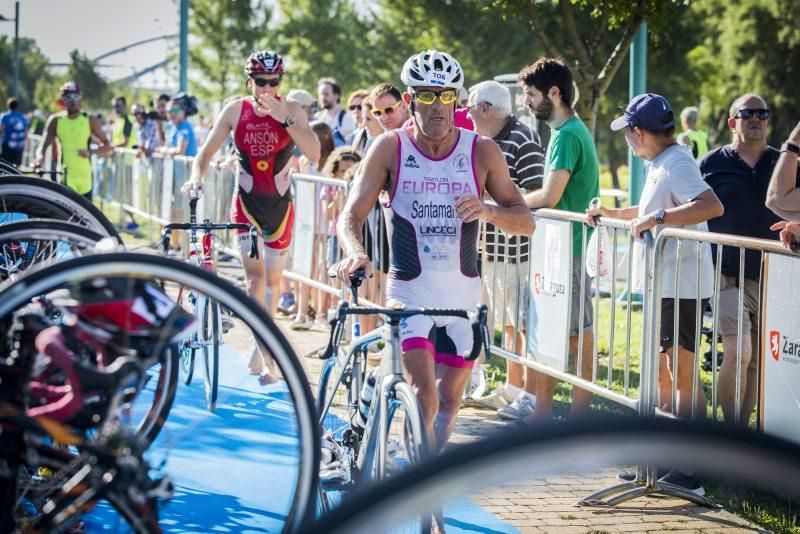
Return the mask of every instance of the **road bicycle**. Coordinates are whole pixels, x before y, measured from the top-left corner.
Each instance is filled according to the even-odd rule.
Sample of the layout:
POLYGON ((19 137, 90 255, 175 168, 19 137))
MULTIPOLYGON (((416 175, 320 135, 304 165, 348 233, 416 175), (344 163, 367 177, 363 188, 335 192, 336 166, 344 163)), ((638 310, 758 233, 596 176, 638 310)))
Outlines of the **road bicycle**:
MULTIPOLYGON (((245 329, 271 354, 282 377, 281 391, 274 394, 281 409, 271 411, 263 426, 268 434, 276 426, 282 433, 281 455, 276 457, 265 450, 265 457, 255 456, 247 459, 262 465, 275 465, 288 472, 289 476, 269 481, 280 499, 274 501, 271 490, 262 494, 271 515, 282 523, 282 532, 297 532, 315 502, 319 469, 320 440, 310 388, 301 365, 288 343, 260 305, 248 298, 244 292, 216 275, 178 260, 147 254, 115 252, 80 257, 61 262, 30 273, 17 282, 0 285, 0 326, 9 325, 20 310, 45 298, 54 298, 76 284, 95 284, 104 279, 121 279, 130 288, 142 283, 159 287, 172 302, 179 286, 204 295, 237 316, 237 328, 245 329)), ((177 345, 188 336, 182 331, 172 346, 175 350, 163 352, 158 364, 147 368, 143 387, 132 401, 130 410, 116 409, 119 424, 149 445, 163 430, 175 399, 178 376, 177 365, 177 345)), ((174 435, 186 433, 181 427, 188 422, 180 419, 172 423, 176 426, 163 440, 159 440, 159 455, 175 446, 174 435)), ((195 511, 187 509, 187 503, 175 502, 170 505, 170 515, 188 520, 195 511)), ((97 313, 119 309, 107 303, 97 302, 97 313)), ((132 350, 131 355, 140 355, 145 352, 141 348, 132 350)), ((254 412, 244 411, 247 417, 255 416, 254 412)), ((98 432, 93 427, 87 437, 98 432)), ((176 306, 192 318, 190 312, 176 306)), ((0 346, 9 341, 0 338, 0 346)))
POLYGON ((102 289, 96 281, 72 285, 50 297, 40 297, 9 317, 9 338, 4 342, 0 376, 4 387, 0 391, 0 449, 6 469, 0 476, 0 484, 9 488, 0 494, 0 531, 18 529, 27 532, 54 531, 74 526, 80 516, 102 499, 107 500, 136 532, 159 532, 156 500, 171 497, 173 489, 169 477, 152 477, 144 454, 151 440, 122 423, 121 415, 141 392, 147 380, 150 357, 165 349, 174 337, 193 325, 194 318, 174 303, 170 309, 163 294, 156 314, 137 312, 147 300, 160 297, 156 289, 139 284, 138 296, 105 303, 117 310, 118 325, 108 324, 98 318, 97 305, 89 295, 113 293, 112 287, 129 287, 108 279, 102 289), (126 333, 114 331, 114 326, 130 327, 126 333))
MULTIPOLYGON (((317 405, 323 436, 323 447, 331 450, 336 469, 335 476, 323 476, 320 485, 320 506, 324 514, 335 508, 356 489, 392 476, 409 465, 418 464, 426 458, 428 443, 417 396, 404 378, 400 340, 401 321, 405 318, 421 314, 434 317, 458 317, 472 321, 473 349, 466 359, 474 360, 482 349, 488 350, 487 307, 482 305, 474 312, 450 309, 403 309, 358 307, 357 302, 357 289, 365 278, 362 270, 350 277, 354 306, 345 301, 340 304, 336 318, 331 321, 331 337, 322 359, 326 360, 320 375, 317 405), (373 331, 354 338, 346 352, 339 347, 348 316, 381 314, 384 318, 384 325, 373 331), (385 341, 389 350, 384 352, 380 365, 368 375, 364 375, 367 348, 381 340, 385 341)), ((408 529, 415 530, 429 528, 429 519, 420 516, 408 529)))
MULTIPOLYGON (((194 336, 183 343, 179 351, 180 371, 184 384, 190 385, 193 379, 196 351, 200 351, 202 355, 204 375, 204 391, 207 409, 214 413, 218 396, 219 366, 219 357, 220 347, 223 342, 222 335, 226 330, 223 326, 223 311, 217 302, 211 300, 201 292, 186 291, 181 287, 178 291, 178 302, 188 304, 198 321, 199 327, 194 336)), ((198 198, 194 190, 189 202, 189 223, 172 223, 164 226, 162 237, 162 245, 164 253, 168 252, 172 230, 188 230, 190 245, 188 262, 210 272, 215 272, 214 247, 214 231, 225 230, 243 230, 249 233, 251 245, 249 254, 250 258, 258 258, 258 231, 254 225, 235 223, 214 223, 207 219, 197 224, 196 209, 198 198), (197 231, 203 231, 202 239, 198 245, 197 231)))

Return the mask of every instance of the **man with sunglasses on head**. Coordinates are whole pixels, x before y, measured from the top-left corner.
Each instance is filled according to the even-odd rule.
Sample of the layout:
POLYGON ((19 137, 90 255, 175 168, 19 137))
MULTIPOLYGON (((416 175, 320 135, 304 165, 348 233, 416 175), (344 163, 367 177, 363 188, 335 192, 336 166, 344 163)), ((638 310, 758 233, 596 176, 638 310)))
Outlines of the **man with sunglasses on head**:
MULTIPOLYGON (((732 136, 731 143, 708 153, 700 162, 701 173, 720 200, 725 210, 723 215, 708 221, 709 230, 713 232, 765 239, 775 239, 775 232, 769 228, 781 219, 765 205, 770 179, 781 153, 767 144, 766 138, 769 125, 770 110, 762 97, 755 94, 746 94, 737 98, 731 105, 727 122, 732 136)), ((739 275, 739 250, 734 247, 724 247, 722 253, 720 291, 718 297, 719 332, 724 346, 724 358, 719 371, 719 399, 726 422, 748 424, 751 413, 756 406, 758 386, 758 359, 753 357, 758 338, 758 318, 760 286, 761 252, 746 249, 743 278, 744 290, 744 306, 742 316, 738 315, 739 275), (739 405, 739 420, 736 420, 736 394, 737 352, 741 353, 739 405), (743 323, 743 335, 737 351, 738 321, 743 323)), ((716 261, 716 247, 712 246, 712 258, 716 261)))
MULTIPOLYGON (((189 195, 190 191, 203 189, 203 177, 207 171, 211 160, 232 133, 237 154, 236 166, 237 182, 231 208, 231 218, 234 223, 246 223, 260 227, 263 237, 258 258, 250 258, 248 253, 250 244, 247 233, 240 233, 238 240, 248 295, 265 307, 269 315, 274 315, 282 272, 287 260, 293 232, 294 210, 290 190, 290 173, 295 144, 306 157, 313 161, 319 160, 320 143, 308 124, 308 116, 297 101, 287 99, 278 94, 284 72, 283 58, 276 52, 265 50, 250 54, 244 65, 248 95, 234 100, 225 106, 218 116, 208 137, 196 156, 190 180, 183 186, 184 194, 189 195)), ((272 362, 255 346, 249 364, 251 374, 259 375, 261 384, 273 383, 276 379, 272 362)))
MULTIPOLYGON (((477 245, 480 220, 491 222, 510 234, 531 235, 535 226, 533 217, 510 178, 506 161, 500 149, 492 139, 455 127, 453 121, 458 91, 463 85, 463 72, 458 62, 447 53, 431 50, 410 56, 403 68, 400 79, 409 87, 402 95, 402 104, 410 108, 414 120, 410 127, 388 131, 375 141, 361 166, 345 208, 338 221, 338 236, 348 256, 338 266, 339 276, 345 281, 360 267, 372 271, 361 237, 362 224, 380 196, 386 218, 390 247, 390 265, 386 294, 390 304, 399 304, 407 308, 448 308, 473 309, 482 297, 477 245), (481 201, 485 190, 497 204, 489 204, 481 201)), ((403 320, 401 335, 404 363, 412 385, 417 391, 425 423, 431 451, 440 449, 449 439, 473 363, 463 358, 472 348, 471 328, 467 320, 447 317, 435 318, 419 315, 403 320), (438 354, 435 347, 448 344, 452 349, 438 354), (447 338, 438 345, 435 335, 447 338)), ((376 109, 386 109, 389 98, 377 98, 376 109)))
POLYGON ((37 152, 33 167, 37 169, 41 167, 44 155, 53 142, 58 139, 60 147, 63 176, 63 183, 88 199, 92 199, 93 177, 91 155, 105 156, 111 154, 113 150, 98 118, 82 111, 80 106, 82 94, 78 84, 70 80, 60 87, 61 102, 66 110, 51 115, 45 127, 45 137, 37 152), (91 147, 92 136, 100 143, 95 152, 91 147))

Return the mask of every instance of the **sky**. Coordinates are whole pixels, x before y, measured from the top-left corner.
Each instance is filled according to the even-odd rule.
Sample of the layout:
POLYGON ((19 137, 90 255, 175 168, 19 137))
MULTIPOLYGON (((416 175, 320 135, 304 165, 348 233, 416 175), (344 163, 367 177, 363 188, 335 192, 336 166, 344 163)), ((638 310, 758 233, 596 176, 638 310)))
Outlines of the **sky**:
MULTIPOLYGON (((20 37, 33 38, 43 53, 54 63, 68 62, 70 50, 77 49, 91 58, 147 38, 179 33, 178 0, 20 0, 20 37)), ((97 70, 110 81, 120 78, 164 60, 168 52, 177 49, 177 40, 151 43, 105 59, 102 63, 113 66, 97 70)), ((161 86, 175 82, 178 74, 161 71, 140 80, 142 87, 161 86)), ((7 18, 14 18, 14 0, 0 0, 0 14, 7 18)), ((14 22, 0 22, 0 35, 14 36, 14 22)))

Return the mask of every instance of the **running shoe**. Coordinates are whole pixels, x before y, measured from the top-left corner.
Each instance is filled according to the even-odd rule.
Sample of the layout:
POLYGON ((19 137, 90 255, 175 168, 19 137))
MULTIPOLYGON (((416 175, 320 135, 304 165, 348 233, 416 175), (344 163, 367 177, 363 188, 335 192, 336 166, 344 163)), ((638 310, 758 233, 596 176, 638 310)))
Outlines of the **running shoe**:
POLYGON ((509 405, 515 400, 515 397, 510 393, 508 388, 504 385, 497 388, 488 395, 475 399, 483 404, 499 409, 509 405))
POLYGON ((298 315, 295 319, 289 326, 290 329, 295 330, 309 330, 314 324, 313 320, 307 316, 298 315))
POLYGON ((278 311, 283 314, 288 315, 292 312, 292 308, 295 304, 295 299, 293 293, 283 293, 280 298, 277 308, 278 311))
POLYGON ((535 396, 523 391, 508 405, 497 410, 498 417, 505 420, 522 420, 533 414, 535 405, 535 396))

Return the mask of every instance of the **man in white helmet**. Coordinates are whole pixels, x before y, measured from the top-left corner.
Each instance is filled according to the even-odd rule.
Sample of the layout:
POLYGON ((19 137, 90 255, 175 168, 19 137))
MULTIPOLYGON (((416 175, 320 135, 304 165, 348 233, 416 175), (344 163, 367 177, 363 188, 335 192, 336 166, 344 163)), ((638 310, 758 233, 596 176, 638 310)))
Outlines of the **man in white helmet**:
MULTIPOLYGON (((531 235, 535 226, 533 217, 510 178, 505 158, 494 140, 454 126, 453 119, 459 90, 463 85, 463 72, 458 62, 447 53, 431 50, 410 56, 403 68, 400 78, 408 87, 402 98, 413 114, 413 124, 387 132, 376 139, 362 164, 343 212, 338 221, 338 235, 347 256, 338 266, 339 276, 344 280, 361 267, 371 272, 371 265, 363 245, 361 227, 379 196, 385 213, 390 246, 390 266, 386 291, 387 299, 409 308, 448 308, 473 309, 481 301, 482 291, 478 270, 478 249, 479 221, 485 220, 512 234, 531 235), (481 201, 484 191, 489 192, 496 205, 481 201)), ((472 332, 467 320, 447 317, 435 318, 419 315, 403 321, 401 335, 404 363, 412 385, 417 390, 431 449, 439 450, 449 439, 472 366, 464 357, 472 349, 472 332), (450 346, 448 353, 436 352, 435 346, 450 346), (443 343, 431 338, 438 334, 446 337, 443 343), (441 382, 436 390, 437 370, 441 382)))

